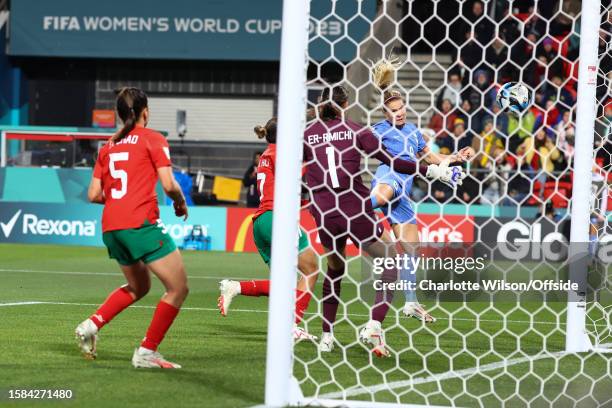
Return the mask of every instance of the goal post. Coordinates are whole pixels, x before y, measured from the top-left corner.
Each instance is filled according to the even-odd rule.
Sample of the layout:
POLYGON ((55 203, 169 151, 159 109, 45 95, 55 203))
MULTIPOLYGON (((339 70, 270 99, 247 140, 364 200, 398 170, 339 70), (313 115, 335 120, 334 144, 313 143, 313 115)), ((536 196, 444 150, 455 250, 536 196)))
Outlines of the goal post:
MULTIPOLYGON (((597 74, 599 65, 598 56, 599 31, 600 27, 600 7, 601 3, 597 0, 582 0, 579 61, 581 62, 578 77, 575 150, 574 155, 574 172, 572 188, 570 248, 570 272, 571 280, 585 284, 587 271, 585 257, 589 239, 592 174, 594 162, 594 128, 596 113, 596 96, 597 74)), ((584 294, 575 293, 568 300, 566 342, 566 352, 584 352, 591 351, 593 347, 586 331, 586 300, 584 294)))
MULTIPOLYGON (((358 407, 475 406, 602 406, 612 403, 612 367, 602 354, 612 343, 612 307, 586 292, 591 214, 598 211, 605 220, 600 236, 612 242, 606 205, 592 209, 593 171, 598 120, 608 118, 595 112, 606 103, 597 87, 599 82, 610 88, 610 72, 599 73, 600 60, 600 27, 612 11, 611 7, 598 0, 533 2, 427 0, 416 2, 395 0, 373 1, 378 8, 366 8, 367 0, 284 0, 278 107, 278 133, 267 345, 265 403, 269 407, 300 406, 358 407), (455 300, 421 292, 416 295, 437 320, 430 325, 405 316, 410 294, 399 289, 382 325, 391 354, 390 359, 376 359, 365 344, 359 330, 368 324, 375 294, 373 265, 354 244, 348 243, 345 252, 332 249, 347 265, 341 272, 342 290, 333 313, 321 284, 326 275, 326 261, 320 233, 326 228, 300 213, 300 190, 314 190, 302 182, 301 173, 307 107, 317 107, 315 91, 334 84, 345 84, 349 93, 347 117, 359 126, 373 130, 387 119, 380 85, 371 69, 373 61, 389 57, 391 50, 395 68, 391 85, 407 106, 407 120, 420 130, 429 149, 438 153, 458 151, 461 139, 470 136, 477 158, 463 167, 468 175, 460 190, 415 175, 409 197, 416 215, 419 240, 423 243, 465 243, 467 248, 533 245, 535 249, 513 252, 492 266, 490 275, 559 282, 567 279, 565 267, 569 265, 569 281, 583 284, 578 292, 538 290, 536 297, 499 297, 486 291, 477 301, 455 300), (333 337, 333 350, 308 341, 292 342, 298 249, 298 224, 309 234, 311 247, 319 254, 319 281, 302 324, 306 331, 319 337, 323 331, 333 337), (523 82, 539 99, 519 117, 502 111, 493 103, 497 89, 505 82, 523 82), (540 247, 564 240, 569 230, 569 254, 547 259, 540 247), (332 330, 322 324, 324 312, 336 318, 332 330), (555 108, 560 117, 558 122, 547 122, 555 108), (356 5, 357 13, 347 14, 348 5, 356 5), (550 215, 548 203, 559 212, 550 215), (355 48, 349 59, 346 46, 355 48), (444 104, 454 98, 450 111, 444 104), (364 22, 370 29, 359 31, 364 22)), ((360 174, 351 174, 351 183, 362 182, 370 190, 379 162, 363 155, 360 174)), ((612 297, 610 272, 606 263, 600 290, 612 297)), ((414 267, 420 280, 429 279, 427 267, 414 267)), ((453 276, 464 274, 447 267, 431 270, 453 276)), ((604 177, 602 200, 608 202, 608 178, 604 177)), ((612 139, 608 151, 608 173, 612 167, 612 139)), ((410 260, 427 256, 411 254, 410 260)), ((356 216, 346 216, 348 225, 356 216)))
POLYGON ((293 341, 292 336, 296 280, 298 230, 301 183, 302 134, 305 126, 306 96, 306 71, 307 63, 309 0, 284 0, 283 5, 282 25, 291 29, 282 29, 279 94, 278 101, 278 131, 275 179, 276 200, 274 200, 274 210, 271 264, 271 280, 267 342, 265 401, 267 406, 280 407, 296 403, 299 396, 299 388, 292 380, 293 341))

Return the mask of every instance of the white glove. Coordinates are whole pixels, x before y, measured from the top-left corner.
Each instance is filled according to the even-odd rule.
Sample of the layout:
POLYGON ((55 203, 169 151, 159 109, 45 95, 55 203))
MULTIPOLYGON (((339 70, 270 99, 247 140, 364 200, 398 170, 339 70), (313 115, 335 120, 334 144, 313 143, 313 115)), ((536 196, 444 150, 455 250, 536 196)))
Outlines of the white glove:
POLYGON ((426 176, 427 178, 435 180, 439 180, 452 187, 454 187, 457 185, 462 185, 462 181, 467 175, 460 166, 449 166, 449 159, 443 161, 438 165, 432 164, 428 166, 426 176))

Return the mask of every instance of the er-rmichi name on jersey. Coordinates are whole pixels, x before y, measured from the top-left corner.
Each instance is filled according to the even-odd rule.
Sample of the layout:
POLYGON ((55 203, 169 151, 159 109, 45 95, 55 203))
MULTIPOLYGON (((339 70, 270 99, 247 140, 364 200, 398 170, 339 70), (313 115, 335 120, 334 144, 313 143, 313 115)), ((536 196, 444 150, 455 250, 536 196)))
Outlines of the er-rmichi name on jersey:
POLYGON ((308 135, 308 144, 313 145, 311 144, 316 144, 336 141, 349 140, 353 140, 353 132, 349 130, 342 131, 330 132, 320 134, 316 134, 308 135))

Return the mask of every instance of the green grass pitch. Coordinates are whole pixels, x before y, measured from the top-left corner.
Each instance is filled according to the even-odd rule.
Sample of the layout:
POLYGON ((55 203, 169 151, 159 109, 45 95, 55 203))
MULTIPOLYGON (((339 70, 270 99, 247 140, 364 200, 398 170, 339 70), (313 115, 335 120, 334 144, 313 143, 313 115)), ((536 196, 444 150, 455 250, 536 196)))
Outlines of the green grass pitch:
MULTIPOLYGON (((185 368, 176 371, 136 370, 131 367, 130 360, 134 349, 142 338, 163 288, 155 278, 150 294, 120 315, 102 331, 96 361, 83 360, 72 337, 75 326, 95 310, 109 292, 125 282, 116 265, 101 248, 21 245, 3 244, 0 250, 0 406, 169 407, 246 407, 263 403, 267 314, 267 298, 237 298, 228 317, 222 319, 216 308, 219 280, 223 278, 265 278, 268 274, 267 268, 256 254, 208 252, 184 252, 191 291, 182 311, 159 350, 170 359, 179 362, 185 368), (7 389, 72 389, 75 397, 69 401, 7 401, 7 389), (30 301, 57 303, 24 305, 30 301)), ((496 407, 525 407, 529 406, 582 407, 612 406, 611 357, 602 354, 544 357, 540 354, 544 348, 553 353, 562 351, 564 344, 562 304, 526 304, 520 309, 510 304, 443 304, 431 311, 440 319, 433 325, 425 326, 418 322, 391 314, 385 323, 387 342, 396 352, 391 359, 373 359, 355 340, 355 328, 367 321, 367 308, 357 300, 340 309, 336 336, 343 346, 320 358, 316 349, 310 342, 296 345, 295 374, 306 396, 318 395, 332 396, 343 389, 349 389, 351 399, 399 402, 421 404, 496 407), (392 391, 379 386, 384 383, 392 385, 392 391), (482 372, 471 370, 479 365, 482 372), (513 362, 504 368, 503 361, 513 362)), ((312 302, 307 316, 309 332, 320 335, 319 304, 312 302)), ((344 300, 354 299, 357 288, 346 278, 342 296, 344 300)), ((354 262, 350 274, 358 275, 358 262, 354 262)))

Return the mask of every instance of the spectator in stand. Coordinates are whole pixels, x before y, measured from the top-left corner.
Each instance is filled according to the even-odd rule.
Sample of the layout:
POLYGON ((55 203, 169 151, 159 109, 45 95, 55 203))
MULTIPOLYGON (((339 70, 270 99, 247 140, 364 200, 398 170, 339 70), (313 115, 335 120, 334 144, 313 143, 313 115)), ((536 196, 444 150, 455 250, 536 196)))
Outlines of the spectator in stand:
POLYGON ((569 90, 564 87, 564 82, 562 77, 558 75, 554 75, 551 80, 553 84, 547 83, 545 90, 545 94, 544 98, 547 100, 553 100, 557 101, 557 108, 561 111, 565 111, 571 108, 574 104, 574 100, 573 96, 569 90))
POLYGON ((255 208, 259 207, 260 201, 259 193, 257 187, 257 168, 262 153, 263 152, 259 151, 254 153, 253 158, 253 162, 246 171, 243 178, 243 186, 247 188, 246 197, 246 203, 248 208, 255 208))
POLYGON ((466 128, 464 119, 457 117, 454 122, 453 133, 454 142, 457 146, 451 151, 457 151, 461 149, 472 145, 472 141, 474 136, 471 130, 467 131, 466 132, 466 128))
POLYGON ((457 110, 457 116, 463 119, 467 129, 473 130, 476 125, 481 125, 478 123, 474 123, 476 122, 473 117, 473 109, 471 103, 468 99, 463 99, 460 109, 457 110))
POLYGON ((468 31, 466 34, 466 43, 462 47, 460 51, 460 57, 459 55, 460 64, 471 70, 472 70, 479 66, 483 61, 483 47, 475 41, 475 37, 472 31, 468 31))
POLYGON ((482 131, 482 122, 491 110, 495 100, 496 94, 495 90, 491 85, 488 71, 484 70, 477 70, 474 76, 475 84, 470 86, 464 91, 463 98, 469 100, 474 110, 472 117, 472 127, 475 132, 478 133, 482 131))
POLYGON ((551 175, 555 169, 555 165, 563 161, 563 156, 557 148, 548 133, 544 128, 540 128, 534 136, 526 138, 522 144, 517 148, 517 154, 521 161, 527 164, 533 171, 538 173, 538 177, 543 184, 546 180, 547 176, 551 175))
POLYGON ((452 105, 449 99, 443 99, 441 107, 441 113, 436 112, 431 118, 428 127, 435 132, 436 142, 440 147, 450 147, 449 142, 451 142, 449 133, 457 116, 456 114, 452 112, 452 105))
POLYGON ((549 31, 552 36, 566 36, 572 29, 572 25, 573 21, 570 17, 563 13, 559 13, 552 21, 550 25, 550 29, 549 31))
POLYGON ((477 0, 472 5, 471 12, 467 13, 467 17, 470 22, 475 34, 475 38, 484 46, 490 42, 495 32, 495 26, 485 13, 485 8, 483 3, 479 0, 477 0))
POLYGON ((603 159, 603 164, 602 166, 605 171, 612 171, 612 98, 608 98, 608 99, 604 106, 604 115, 597 118, 595 122, 595 145, 600 148, 597 151, 597 156, 603 159))
POLYGON ((542 127, 546 127, 546 131, 550 132, 552 128, 554 128, 561 119, 559 110, 557 109, 554 100, 550 99, 546 101, 545 107, 536 118, 534 125, 534 129, 539 129, 542 127))
POLYGON ((457 188, 457 194, 460 202, 468 203, 472 203, 479 197, 480 191, 480 183, 477 178, 477 174, 470 172, 467 177, 463 180, 463 184, 457 188))
POLYGON ((491 118, 484 119, 484 128, 480 135, 474 137, 472 143, 472 147, 477 154, 472 162, 477 176, 481 181, 483 187, 480 202, 484 204, 497 204, 501 198, 501 194, 503 190, 502 185, 506 183, 501 178, 498 173, 505 163, 506 153, 505 144, 503 140, 497 133, 491 118))
POLYGON ((442 103, 442 101, 446 99, 450 101, 453 108, 459 107, 461 103, 461 96, 462 85, 461 78, 459 72, 455 71, 451 71, 448 77, 448 81, 446 85, 437 97, 436 105, 440 110, 442 103))
POLYGON ((572 121, 572 115, 570 110, 565 110, 562 115, 562 119, 557 125, 555 129, 557 137, 557 146, 561 151, 565 157, 566 161, 570 164, 574 153, 574 145, 575 129, 574 125, 572 121))
POLYGON ((514 44, 516 40, 520 37, 521 33, 519 26, 519 21, 513 18, 509 17, 510 11, 509 7, 503 8, 503 14, 500 19, 501 21, 499 28, 499 33, 501 37, 505 40, 507 44, 514 44))
POLYGON ((496 166, 494 165, 503 163, 506 153, 504 141, 498 135, 493 125, 493 121, 488 117, 484 122, 484 128, 480 135, 473 136, 472 147, 475 151, 476 155, 472 162, 473 166, 478 168, 491 170, 496 166))
POLYGON ((527 33, 533 32, 542 33, 547 31, 547 25, 546 21, 542 19, 540 13, 535 13, 533 7, 530 7, 529 10, 530 17, 525 21, 524 26, 524 32, 527 33))
POLYGON ((553 46, 553 39, 549 37, 546 37, 537 49, 536 53, 536 57, 547 65, 549 77, 556 76, 563 76, 563 64, 562 60, 559 56, 559 52, 553 46))
POLYGON ((522 144, 525 139, 531 136, 534 129, 535 120, 535 116, 532 110, 529 110, 519 117, 513 114, 507 115, 508 119, 508 130, 509 140, 508 147, 510 152, 516 152, 518 146, 522 144))
POLYGON ((535 48, 540 36, 538 32, 532 31, 527 34, 526 38, 522 38, 517 41, 511 46, 510 57, 512 64, 508 64, 510 72, 509 73, 513 81, 517 81, 521 80, 534 88, 539 84, 541 76, 545 75, 545 64, 538 63, 535 57, 535 48))
POLYGON ((485 58, 487 63, 490 65, 488 69, 494 82, 502 83, 507 82, 510 78, 508 59, 508 49, 503 41, 500 37, 496 37, 492 45, 487 49, 485 58))
POLYGON ((496 127, 498 134, 506 138, 508 137, 508 126, 509 122, 508 113, 502 112, 500 107, 495 103, 492 110, 493 112, 493 117, 495 121, 496 127))

